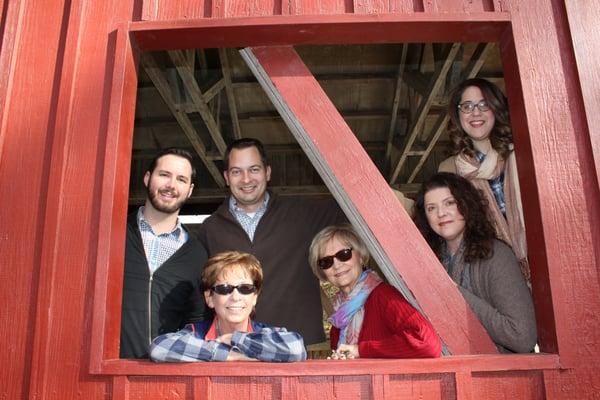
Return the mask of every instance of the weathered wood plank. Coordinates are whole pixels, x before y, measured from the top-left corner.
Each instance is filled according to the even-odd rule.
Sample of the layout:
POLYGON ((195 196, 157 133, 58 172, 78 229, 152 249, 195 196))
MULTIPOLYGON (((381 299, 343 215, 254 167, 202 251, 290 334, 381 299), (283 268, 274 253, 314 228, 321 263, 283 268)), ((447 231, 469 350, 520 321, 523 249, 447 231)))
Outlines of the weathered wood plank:
POLYGON ((599 364, 594 349, 600 345, 600 313, 589 311, 600 309, 600 284, 598 278, 598 211, 600 197, 593 173, 594 163, 589 138, 580 128, 585 126, 585 115, 581 111, 565 112, 565 106, 578 91, 573 89, 580 83, 572 62, 564 62, 565 49, 571 46, 566 19, 556 12, 555 6, 545 2, 533 4, 509 0, 510 10, 520 10, 513 15, 514 55, 509 51, 511 44, 508 40, 503 43, 503 59, 517 161, 520 176, 532 272, 533 291, 542 350, 551 351, 558 348, 564 366, 599 364), (540 41, 536 36, 542 29, 551 32, 540 41), (547 17, 530 19, 527 14, 547 17), (536 40, 538 46, 529 46, 536 40), (552 301, 547 300, 550 293, 552 301))
POLYGON ((224 48, 269 45, 314 44, 323 44, 325 38, 329 44, 384 43, 423 42, 427 43, 440 42, 461 42, 469 40, 484 42, 492 42, 497 40, 507 27, 510 17, 508 13, 498 13, 483 12, 469 14, 468 21, 462 21, 459 14, 436 13, 382 14, 307 15, 295 16, 255 17, 244 18, 242 24, 230 18, 143 22, 134 22, 129 26, 142 51, 182 49, 200 47, 211 48, 224 48))
POLYGON ((472 373, 472 399, 498 400, 511 399, 523 399, 540 400, 545 399, 544 390, 544 386, 541 371, 529 372, 516 372, 511 371, 507 372, 472 373))
POLYGON ((392 283, 399 288, 406 298, 414 302, 413 293, 421 308, 432 322, 438 333, 453 354, 483 353, 496 351, 489 337, 416 228, 354 135, 292 47, 263 47, 241 50, 243 57, 281 114, 286 123, 336 199, 367 245, 372 255, 392 283), (439 298, 445 298, 444 306, 440 308, 439 298), (354 165, 349 172, 347 165, 354 165), (306 94, 299 98, 296 93, 306 94))
POLYGON ((319 15, 336 14, 353 13, 353 0, 339 0, 335 1, 327 0, 288 0, 283 2, 282 13, 284 15, 319 15))
MULTIPOLYGON (((565 1, 566 15, 568 19, 579 77, 581 84, 580 88, 583 96, 583 106, 587 123, 587 130, 591 133, 590 138, 594 155, 596 174, 599 188, 600 186, 600 78, 600 70, 597 65, 600 58, 600 47, 596 44, 600 42, 600 32, 597 28, 597 23, 600 19, 600 0, 590 1, 565 1)), ((581 108, 577 100, 578 96, 573 96, 570 109, 577 113, 581 108)), ((572 89, 577 92, 577 87, 572 89)))
POLYGON ((212 0, 212 18, 224 18, 249 17, 280 15, 281 13, 282 0, 251 0, 212 0))

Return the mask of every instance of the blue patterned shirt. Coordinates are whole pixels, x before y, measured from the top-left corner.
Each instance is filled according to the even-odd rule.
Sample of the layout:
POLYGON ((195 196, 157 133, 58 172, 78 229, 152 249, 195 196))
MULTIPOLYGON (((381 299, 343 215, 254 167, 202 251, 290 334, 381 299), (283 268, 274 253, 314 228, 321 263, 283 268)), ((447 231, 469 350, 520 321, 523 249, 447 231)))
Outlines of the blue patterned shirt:
POLYGON ((178 220, 176 226, 172 231, 156 235, 153 230, 150 224, 144 219, 143 214, 144 207, 143 206, 138 209, 137 218, 138 226, 140 231, 149 268, 152 274, 181 247, 188 239, 188 234, 178 220))
MULTIPOLYGON (((497 204, 501 212, 506 216, 506 206, 504 192, 504 173, 501 173, 498 177, 494 179, 488 180, 491 190, 494 195, 497 204)), ((478 151, 476 151, 475 158, 481 163, 483 162, 486 156, 485 154, 478 151)))
POLYGON ((270 196, 268 192, 265 192, 265 198, 262 205, 256 212, 253 216, 248 215, 244 210, 237 206, 237 202, 233 196, 230 196, 229 201, 229 210, 236 219, 247 234, 252 242, 258 224, 260 220, 267 210, 267 206, 270 196))
POLYGON ((252 321, 253 332, 245 332, 235 331, 231 337, 231 345, 214 340, 204 339, 213 321, 204 321, 186 325, 180 331, 157 336, 152 343, 150 350, 150 358, 157 362, 184 362, 207 361, 226 361, 230 351, 236 351, 256 360, 271 362, 289 362, 302 361, 306 359, 306 352, 302 338, 297 332, 289 332, 284 328, 276 328, 252 321))

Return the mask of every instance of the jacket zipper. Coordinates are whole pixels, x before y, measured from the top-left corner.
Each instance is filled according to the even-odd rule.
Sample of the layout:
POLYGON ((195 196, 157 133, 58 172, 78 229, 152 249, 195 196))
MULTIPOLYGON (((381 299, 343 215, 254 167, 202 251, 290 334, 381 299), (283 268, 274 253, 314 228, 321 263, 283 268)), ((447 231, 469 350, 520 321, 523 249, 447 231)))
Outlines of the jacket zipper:
POLYGON ((152 341, 151 324, 152 326, 152 312, 151 297, 153 278, 153 274, 151 271, 148 286, 148 334, 149 346, 151 345, 152 341))

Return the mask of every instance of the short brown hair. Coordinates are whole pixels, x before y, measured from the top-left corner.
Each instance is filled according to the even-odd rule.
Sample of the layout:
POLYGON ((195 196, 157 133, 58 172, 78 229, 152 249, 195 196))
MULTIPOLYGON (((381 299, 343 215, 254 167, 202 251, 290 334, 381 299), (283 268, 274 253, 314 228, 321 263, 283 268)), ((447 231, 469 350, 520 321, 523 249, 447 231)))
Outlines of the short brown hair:
POLYGON ((228 251, 216 254, 208 260, 201 277, 203 290, 210 290, 216 283, 220 276, 226 272, 238 268, 242 269, 249 275, 257 289, 257 295, 262 287, 263 278, 263 274, 260 261, 254 256, 250 254, 236 251, 228 251))
POLYGON ((335 238, 351 248, 355 252, 360 256, 361 263, 364 267, 369 261, 370 255, 365 244, 356 233, 350 224, 328 226, 315 235, 309 249, 309 263, 314 274, 322 281, 327 281, 326 277, 322 270, 318 265, 318 260, 323 256, 322 252, 328 243, 335 238))

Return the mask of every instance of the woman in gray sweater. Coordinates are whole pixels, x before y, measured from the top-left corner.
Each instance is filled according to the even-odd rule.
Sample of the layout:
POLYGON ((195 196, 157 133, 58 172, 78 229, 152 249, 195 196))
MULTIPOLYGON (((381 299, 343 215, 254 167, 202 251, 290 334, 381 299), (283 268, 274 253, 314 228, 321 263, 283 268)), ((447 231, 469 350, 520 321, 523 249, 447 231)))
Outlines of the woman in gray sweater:
POLYGON ((518 261, 510 247, 495 237, 495 230, 487 211, 487 204, 480 192, 472 186, 469 181, 455 174, 442 172, 435 175, 423 185, 415 203, 415 222, 472 309, 500 351, 505 352, 525 353, 533 351, 537 338, 534 310, 531 295, 520 270, 518 261))

